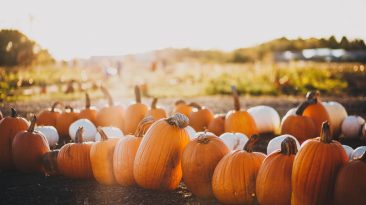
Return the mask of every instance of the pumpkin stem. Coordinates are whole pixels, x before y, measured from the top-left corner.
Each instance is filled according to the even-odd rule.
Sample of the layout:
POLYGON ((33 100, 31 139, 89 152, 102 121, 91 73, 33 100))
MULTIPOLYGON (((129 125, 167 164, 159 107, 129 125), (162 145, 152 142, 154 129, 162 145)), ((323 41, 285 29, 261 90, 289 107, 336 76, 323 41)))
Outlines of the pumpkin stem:
POLYGON ((175 105, 183 104, 187 104, 186 103, 184 100, 180 99, 181 100, 177 100, 175 103, 175 105))
POLYGON ((98 127, 97 130, 99 133, 101 137, 101 141, 105 141, 108 140, 108 137, 104 131, 101 127, 98 127))
POLYGON ((314 100, 305 100, 304 102, 299 105, 296 111, 296 115, 301 116, 302 116, 305 109, 310 105, 316 103, 314 100))
POLYGON ((66 105, 65 108, 66 111, 67 109, 71 111, 69 112, 73 112, 74 111, 73 107, 69 106, 71 105, 66 105))
POLYGON ((11 108, 11 117, 15 118, 16 116, 17 118, 17 111, 13 108, 11 108))
POLYGON ((151 109, 155 109, 158 107, 156 107, 158 100, 159 99, 155 97, 154 99, 153 97, 153 100, 151 104, 151 109))
POLYGON ((83 133, 83 129, 85 129, 81 126, 80 126, 77 131, 76 133, 75 140, 76 143, 83 143, 83 135, 82 137, 83 133))
POLYGON ((189 123, 189 119, 185 115, 180 113, 177 113, 172 116, 164 120, 168 121, 167 122, 167 123, 173 126, 176 126, 180 128, 185 128, 189 123))
POLYGON ((316 90, 317 91, 309 91, 306 96, 306 99, 311 101, 315 103, 317 103, 318 99, 320 95, 320 92, 316 90))
POLYGON ((35 131, 34 130, 37 118, 36 119, 36 115, 33 115, 32 120, 31 118, 31 123, 27 131, 31 133, 35 131))
POLYGON ((56 106, 60 105, 64 105, 62 104, 64 103, 57 101, 52 105, 51 110, 51 112, 55 112, 55 110, 56 106))
POLYGON ((149 127, 155 122, 154 118, 150 115, 146 117, 140 121, 137 128, 135 133, 135 137, 143 137, 145 133, 146 133, 149 127))
POLYGON ((91 107, 91 102, 90 97, 88 93, 89 92, 85 92, 86 101, 85 108, 88 109, 91 107))
POLYGON ((140 88, 137 84, 134 89, 135 91, 135 95, 136 103, 141 103, 141 93, 140 88))
POLYGON ((114 104, 113 99, 110 93, 107 88, 106 88, 103 86, 99 87, 101 88, 101 90, 106 98, 108 99, 108 104, 109 106, 113 106, 114 104))
POLYGON ((320 141, 324 143, 331 143, 332 141, 332 136, 330 130, 330 126, 328 122, 329 121, 326 121, 322 123, 322 127, 320 135, 320 141))
POLYGON ((232 94, 233 94, 234 104, 235 111, 240 111, 240 104, 238 92, 236 86, 231 86, 232 94))
POLYGON ((207 134, 207 129, 205 129, 204 133, 200 134, 197 138, 197 142, 203 144, 207 144, 209 141, 207 134))
POLYGON ((245 145, 243 149, 244 150, 251 153, 252 151, 253 153, 253 148, 256 143, 260 140, 260 136, 258 135, 252 135, 249 139, 245 145))
POLYGON ((287 137, 282 141, 281 146, 281 153, 285 155, 294 155, 296 154, 298 150, 297 149, 296 141, 292 138, 291 137, 287 137))
POLYGON ((202 108, 200 104, 199 106, 199 104, 195 102, 192 102, 188 105, 195 108, 199 110, 203 109, 202 108))

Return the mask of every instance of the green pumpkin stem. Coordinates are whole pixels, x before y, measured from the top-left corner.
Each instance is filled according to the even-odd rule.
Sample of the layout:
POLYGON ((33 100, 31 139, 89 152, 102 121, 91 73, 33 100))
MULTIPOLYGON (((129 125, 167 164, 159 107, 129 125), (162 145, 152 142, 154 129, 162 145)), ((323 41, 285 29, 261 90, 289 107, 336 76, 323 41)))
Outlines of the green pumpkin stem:
POLYGON ((239 96, 236 86, 231 86, 232 94, 233 94, 234 104, 235 111, 240 111, 241 107, 240 105, 239 96))
POLYGON ((135 91, 135 97, 136 103, 141 103, 141 93, 140 88, 137 84, 134 89, 135 91))
POLYGON ((320 141, 324 143, 331 143, 332 141, 332 137, 329 123, 327 122, 329 121, 326 121, 322 123, 322 127, 320 135, 320 141))
POLYGON ((36 119, 36 115, 32 115, 34 116, 32 117, 30 125, 27 131, 31 133, 35 131, 34 130, 37 118, 36 119))
POLYGON ((98 127, 97 130, 101 137, 101 141, 105 141, 108 140, 108 137, 104 131, 101 127, 98 127))
POLYGON ((140 121, 135 132, 135 137, 143 137, 144 135, 147 131, 150 126, 155 122, 154 118, 150 115, 146 117, 140 121))
POLYGON ((157 108, 156 104, 157 106, 158 98, 154 97, 156 98, 153 98, 153 100, 151 104, 151 109, 156 109, 157 108))
POLYGON ((199 110, 203 109, 202 108, 202 106, 195 102, 192 102, 188 105, 195 108, 199 110))
POLYGON ((292 138, 291 137, 287 137, 282 141, 281 146, 281 153, 285 155, 294 155, 296 154, 298 150, 297 149, 296 141, 292 138))
POLYGON ((52 112, 56 112, 55 111, 56 106, 61 105, 62 107, 63 103, 62 102, 56 101, 52 106, 50 111, 52 112))
POLYGON ((76 133, 75 138, 75 143, 83 143, 83 129, 85 129, 81 126, 82 127, 79 127, 76 133))
POLYGON ((113 98, 112 97, 110 93, 107 88, 106 88, 103 86, 99 87, 101 88, 101 90, 106 98, 108 99, 108 104, 109 106, 113 106, 114 104, 113 98))
POLYGON ((11 117, 15 118, 16 116, 17 118, 17 111, 13 108, 11 108, 11 117))
POLYGON ((260 140, 260 136, 258 135, 252 135, 249 139, 245 145, 243 149, 244 150, 251 153, 252 152, 253 152, 254 145, 260 140))
POLYGON ((90 109, 91 105, 91 102, 90 97, 88 93, 89 92, 85 92, 85 96, 86 100, 85 107, 86 109, 90 109))
POLYGON ((167 123, 173 126, 180 127, 178 128, 183 128, 187 127, 189 123, 189 119, 185 115, 180 113, 178 113, 174 114, 174 115, 170 117, 165 119, 167 123))

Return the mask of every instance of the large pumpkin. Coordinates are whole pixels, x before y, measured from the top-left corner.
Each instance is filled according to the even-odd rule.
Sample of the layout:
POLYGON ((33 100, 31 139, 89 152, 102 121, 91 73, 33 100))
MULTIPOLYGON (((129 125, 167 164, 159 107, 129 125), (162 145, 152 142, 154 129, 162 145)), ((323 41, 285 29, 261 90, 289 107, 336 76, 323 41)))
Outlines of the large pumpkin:
POLYGON ((297 152, 297 146, 295 140, 290 137, 286 137, 282 142, 281 146, 281 150, 273 153, 268 156, 264 161, 259 170, 256 183, 256 189, 257 199, 260 205, 291 205, 291 180, 292 168, 294 159, 297 152))
POLYGON ((208 131, 213 133, 217 136, 219 136, 225 132, 225 114, 218 114, 216 115, 215 115, 213 120, 212 120, 208 126, 208 131))
POLYGON ((312 118, 303 115, 304 110, 311 104, 307 101, 304 101, 297 109, 295 115, 290 115, 286 117, 282 123, 281 128, 281 135, 288 134, 293 136, 301 143, 308 139, 313 138, 318 136, 318 133, 314 122, 312 118))
POLYGON ((180 100, 176 101, 174 106, 173 113, 173 114, 178 113, 184 114, 185 116, 189 117, 190 114, 193 108, 183 100, 180 100))
POLYGON ((141 95, 139 86, 135 86, 135 98, 136 102, 133 104, 127 107, 127 108, 124 115, 125 126, 124 130, 123 130, 125 134, 131 134, 135 133, 136 130, 139 123, 145 116, 148 110, 148 107, 144 104, 141 103, 141 95))
POLYGON ((88 179, 93 177, 93 174, 90 159, 90 150, 93 143, 84 143, 82 135, 83 131, 82 126, 78 130, 75 141, 75 143, 69 143, 64 145, 60 150, 57 157, 57 163, 60 174, 67 177, 77 179, 88 179))
POLYGON ((101 137, 101 141, 93 143, 93 144, 90 151, 90 159, 91 165, 95 179, 100 183, 106 185, 111 185, 115 183, 115 179, 113 171, 113 155, 115 146, 119 139, 117 138, 113 138, 109 139, 102 129, 98 129, 99 134, 100 133, 101 137))
POLYGON ((237 90, 235 86, 232 86, 232 88, 234 103, 235 110, 232 110, 227 113, 225 120, 225 132, 237 132, 242 133, 248 136, 251 136, 258 133, 257 127, 254 120, 250 114, 246 111, 245 110, 241 110, 239 98, 237 90))
POLYGON ((187 132, 184 128, 188 125, 189 121, 185 115, 178 113, 170 117, 156 121, 149 129, 142 141, 137 151, 134 163, 134 176, 138 185, 144 188, 166 190, 173 190, 177 188, 182 177, 181 160, 183 151, 190 139, 187 132))
POLYGON ((334 199, 335 205, 361 205, 365 204, 366 200, 366 153, 364 153, 362 157, 358 159, 352 161, 343 166, 339 172, 336 182, 335 186, 334 199))
POLYGON ((61 113, 56 107, 60 105, 64 105, 62 103, 57 101, 57 102, 54 103, 51 108, 48 109, 40 112, 37 116, 37 124, 38 126, 42 125, 47 126, 56 126, 56 123, 57 119, 61 113))
POLYGON ((255 141, 259 140, 259 135, 255 135, 250 138, 245 147, 244 150, 237 150, 233 151, 222 158, 216 167, 213 175, 212 182, 212 186, 213 192, 216 198, 221 202, 227 204, 254 204, 256 195, 255 193, 256 189, 256 180, 259 169, 265 157, 263 153, 252 152, 252 147, 255 141))
POLYGON ((97 110, 95 108, 91 107, 91 104, 89 95, 86 91, 85 95, 86 99, 85 107, 84 109, 80 111, 79 115, 79 119, 87 119, 91 121, 94 125, 96 125, 97 119, 97 110))
POLYGON ((196 109, 193 109, 189 115, 189 122, 191 127, 195 129, 195 131, 200 132, 198 131, 203 131, 207 129, 210 123, 214 118, 214 113, 213 115, 212 111, 205 107, 203 107, 196 103, 190 103, 190 106, 194 107, 196 109))
POLYGON ((13 169, 14 165, 12 159, 12 143, 15 136, 18 132, 27 130, 28 126, 29 126, 28 121, 21 117, 17 117, 17 113, 15 109, 11 107, 11 116, 6 117, 0 120, 0 170, 6 170, 13 169))
POLYGON ((12 145, 12 156, 15 167, 19 170, 23 172, 43 172, 44 170, 42 162, 42 156, 46 153, 50 151, 50 149, 46 137, 41 133, 34 130, 36 122, 36 116, 33 116, 31 123, 27 131, 18 132, 14 138, 12 145))
POLYGON ((125 185, 123 186, 128 186, 136 184, 135 179, 133 175, 133 169, 136 153, 141 142, 142 138, 148 129, 152 124, 155 120, 150 116, 143 119, 139 124, 135 134, 133 135, 128 135, 124 137, 119 140, 115 147, 113 158, 113 167, 114 175, 118 184, 125 185))
POLYGON ((309 140, 305 141, 295 158, 293 167, 292 178, 292 190, 293 188, 292 201, 292 205, 325 204, 333 204, 333 194, 335 182, 339 169, 348 161, 348 157, 342 146, 339 142, 332 140, 332 136, 330 130, 330 126, 328 122, 323 122, 322 131, 319 138, 309 140))
POLYGON ((70 139, 69 132, 69 128, 72 123, 77 120, 78 120, 78 113, 76 112, 74 112, 74 110, 71 106, 67 105, 66 107, 65 105, 65 112, 61 113, 57 119, 55 128, 57 129, 59 136, 61 139, 61 141, 67 141, 70 139), (70 111, 67 111, 68 110, 70 111))
POLYGON ((151 104, 151 108, 148 111, 145 116, 150 116, 150 115, 156 120, 163 119, 161 118, 166 118, 166 111, 164 109, 160 108, 157 107, 157 104, 158 98, 154 98, 151 104))
POLYGON ((212 185, 212 176, 216 166, 219 162, 229 151, 229 150, 222 140, 216 136, 203 133, 188 144, 183 152, 182 161, 183 180, 188 189, 195 195, 202 198, 213 198, 212 185))

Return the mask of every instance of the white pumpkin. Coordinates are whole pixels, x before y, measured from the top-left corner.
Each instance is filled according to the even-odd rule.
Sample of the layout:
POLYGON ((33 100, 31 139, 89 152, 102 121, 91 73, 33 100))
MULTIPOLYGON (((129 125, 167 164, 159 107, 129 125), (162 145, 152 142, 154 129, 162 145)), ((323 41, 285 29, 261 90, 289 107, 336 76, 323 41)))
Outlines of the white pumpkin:
POLYGON ((324 102, 322 103, 325 107, 327 111, 330 118, 330 124, 334 133, 334 136, 339 136, 341 132, 341 128, 343 120, 348 116, 346 109, 340 103, 331 101, 329 102, 324 102))
POLYGON ((348 116, 343 120, 341 128, 343 136, 347 138, 359 138, 362 132, 361 130, 365 123, 365 121, 362 117, 358 116, 348 116))
POLYGON ((359 147, 358 147, 354 150, 352 154, 352 158, 351 158, 352 160, 357 159, 358 159, 363 156, 363 155, 366 151, 366 146, 361 146, 359 147))
POLYGON ((353 148, 347 145, 342 145, 348 156, 350 160, 352 159, 352 155, 354 150, 353 149, 353 148))
POLYGON ((226 132, 228 133, 223 133, 219 138, 223 140, 223 141, 230 150, 243 150, 244 147, 248 140, 248 138, 245 134, 241 133, 234 133, 226 132))
POLYGON ((268 145, 267 146, 267 155, 268 155, 272 153, 277 150, 281 150, 281 144, 284 139, 288 137, 290 137, 295 140, 298 151, 300 148, 300 144, 298 140, 293 136, 288 134, 284 134, 276 137, 269 141, 268 145))
POLYGON ((191 140, 195 138, 196 134, 196 131, 194 130, 195 129, 190 126, 188 126, 184 129, 188 132, 188 134, 191 140))
POLYGON ((72 140, 74 141, 75 139, 76 133, 79 127, 83 127, 83 140, 86 141, 95 141, 95 136, 97 132, 97 130, 95 126, 90 120, 86 119, 79 119, 71 124, 69 128, 69 134, 72 140))
POLYGON ((256 124, 259 133, 278 133, 280 129, 280 117, 277 111, 273 108, 268 106, 260 105, 261 106, 257 106, 247 109, 248 113, 252 116, 256 124))
MULTIPOLYGON (((124 136, 123 132, 118 128, 116 127, 101 127, 101 128, 107 136, 109 138, 119 138, 124 136)), ((99 132, 97 132, 95 136, 95 141, 97 142, 101 140, 101 136, 99 132)))
POLYGON ((59 140, 59 136, 57 131, 55 127, 51 126, 37 126, 35 129, 35 131, 41 132, 46 138, 50 147, 55 147, 59 140))

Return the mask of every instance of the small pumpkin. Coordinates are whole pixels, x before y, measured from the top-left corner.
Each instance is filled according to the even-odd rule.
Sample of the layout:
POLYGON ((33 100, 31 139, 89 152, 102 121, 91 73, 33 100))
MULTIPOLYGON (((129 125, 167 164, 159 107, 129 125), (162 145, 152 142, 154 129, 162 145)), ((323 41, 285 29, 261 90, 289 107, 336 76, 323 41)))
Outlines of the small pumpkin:
POLYGON ((165 109, 159 108, 156 106, 158 101, 158 98, 154 98, 151 104, 151 107, 147 112, 145 116, 146 117, 151 115, 155 120, 160 120, 158 119, 166 118, 166 111, 164 110, 165 109))
POLYGON ((11 116, 8 116, 0 120, 0 170, 10 170, 15 168, 12 158, 12 146, 11 146, 14 138, 17 133, 23 131, 27 130, 29 124, 27 120, 21 117, 18 117, 16 110, 13 108, 11 108, 11 116))
POLYGON ((236 87, 232 85, 232 88, 234 103, 235 110, 232 110, 227 113, 225 120, 225 132, 236 132, 245 134, 247 136, 251 136, 255 134, 258 134, 258 130, 255 122, 253 118, 247 111, 243 110, 241 110, 238 93, 236 87))
POLYGON ((341 133, 341 126, 343 121, 348 115, 346 110, 344 107, 344 106, 337 102, 331 101, 329 102, 323 102, 323 104, 325 107, 329 115, 331 122, 330 120, 330 124, 332 127, 333 132, 333 136, 336 140, 338 138, 341 133))
POLYGON ((227 204, 252 204, 255 202, 256 180, 257 175, 260 167, 265 157, 263 153, 252 152, 252 145, 259 139, 259 135, 253 135, 249 140, 245 146, 243 150, 236 150, 231 152, 222 158, 216 167, 213 174, 212 183, 212 189, 215 196, 220 202, 227 204))
POLYGON ((366 151, 366 146, 359 146, 361 147, 357 147, 352 153, 351 160, 359 159, 366 151))
POLYGON ((267 155, 268 155, 278 150, 281 150, 282 143, 285 139, 289 137, 293 139, 296 143, 297 150, 300 149, 300 144, 298 140, 293 136, 288 134, 284 134, 276 137, 270 140, 267 146, 267 155))
POLYGON ((297 143, 294 139, 290 137, 286 137, 281 144, 281 149, 267 156, 260 168, 257 176, 256 185, 256 193, 259 204, 264 205, 291 205, 291 178, 293 163, 295 156, 297 152, 297 143))
POLYGON ((270 133, 277 134, 280 130, 280 117, 277 111, 273 108, 269 106, 261 105, 259 106, 252 107, 247 110, 254 120, 258 131, 258 133, 262 134, 263 133, 270 133))
POLYGON ((352 155, 354 151, 353 148, 347 145, 342 145, 342 146, 344 149, 346 153, 349 158, 350 161, 352 159, 352 155))
POLYGON ((239 133, 229 133, 227 132, 223 134, 218 137, 223 141, 230 150, 243 150, 244 147, 248 140, 248 138, 245 134, 239 133))
POLYGON ((139 123, 145 116, 148 110, 148 107, 144 104, 141 103, 141 92, 139 86, 135 85, 135 98, 136 102, 133 104, 127 107, 127 108, 124 115, 125 126, 124 130, 123 130, 125 134, 131 134, 135 133, 136 130, 139 123))
POLYGON ((134 166, 134 177, 138 185, 144 188, 150 189, 169 190, 173 190, 177 188, 182 177, 181 160, 183 150, 190 140, 187 132, 184 128, 188 125, 189 121, 185 115, 177 113, 168 118, 156 121, 149 129, 142 140, 135 157, 134 166))
POLYGON ((295 157, 293 168, 292 177, 292 187, 293 191, 291 203, 295 205, 300 204, 333 204, 333 196, 335 181, 340 168, 348 161, 348 157, 342 146, 339 142, 332 140, 332 136, 331 134, 329 122, 323 122, 322 131, 319 138, 306 140, 295 157))
POLYGON ((365 123, 365 121, 362 117, 358 116, 349 116, 345 118, 342 123, 341 128, 343 136, 343 137, 348 138, 357 138, 361 137, 362 133, 362 129, 365 123))
POLYGON ((189 105, 183 100, 178 100, 177 102, 176 100, 174 107, 173 114, 178 113, 184 114, 185 116, 189 117, 190 114, 193 108, 193 107, 189 105))
POLYGON ((62 141, 67 141, 70 139, 69 132, 69 128, 71 124, 77 120, 78 120, 78 113, 76 112, 74 112, 74 110, 71 106, 67 105, 66 107, 65 105, 65 112, 61 113, 58 117, 57 119, 55 128, 56 128, 60 137, 62 141), (68 110, 70 111, 67 111, 68 110))
POLYGON ((37 126, 35 129, 35 131, 40 132, 45 136, 50 147, 55 147, 57 144, 59 140, 59 136, 55 127, 51 126, 37 126))
POLYGON ((217 136, 219 136, 225 132, 225 114, 219 114, 215 115, 213 120, 209 123, 208 127, 208 131, 212 132, 213 133, 217 136))
POLYGON ((118 184, 126 186, 130 186, 136 184, 135 179, 133 175, 133 169, 135 157, 143 136, 144 136, 148 129, 155 121, 150 115, 142 120, 139 124, 135 134, 133 135, 128 135, 120 139, 116 145, 114 152, 113 159, 113 170, 116 180, 118 184))
POLYGON ((190 103, 190 106, 194 107, 196 109, 193 109, 189 115, 189 118, 190 126, 196 130, 197 131, 205 131, 208 127, 210 123, 214 118, 214 116, 212 112, 208 108, 200 106, 198 103, 190 103))
POLYGON ((59 117, 61 113, 60 110, 56 109, 57 106, 63 106, 63 103, 58 101, 54 103, 51 108, 48 109, 40 112, 37 116, 37 125, 39 126, 43 125, 44 126, 54 126, 55 128, 57 119, 59 117))
POLYGON ((91 121, 95 126, 97 122, 97 113, 98 113, 96 109, 92 107, 91 108, 91 103, 90 98, 88 93, 86 91, 85 96, 86 100, 85 104, 85 108, 84 109, 80 111, 79 115, 79 119, 87 119, 91 121))
POLYGON ((97 130, 95 126, 90 120, 86 119, 79 119, 72 123, 69 127, 69 135, 74 142, 75 140, 76 134, 79 127, 83 127, 84 129, 83 136, 83 140, 86 141, 95 141, 95 136, 97 132, 97 130))
MULTIPOLYGON (((107 136, 109 139, 114 138, 120 138, 124 136, 123 132, 118 128, 116 127, 100 127, 107 136)), ((95 136, 95 141, 97 142, 101 140, 101 136, 99 132, 97 132, 95 136)))
POLYGON ((92 143, 88 142, 84 143, 83 140, 83 127, 80 127, 77 132, 75 139, 75 143, 69 143, 64 145, 59 151, 57 158, 57 162, 59 173, 64 176, 75 179, 88 179, 93 178, 93 174, 90 159, 90 151, 92 143))
POLYGON ((42 156, 46 153, 50 151, 50 149, 46 137, 41 133, 34 130, 36 122, 36 116, 34 115, 31 121, 31 123, 27 131, 21 131, 16 134, 13 141, 12 146, 12 156, 15 167, 19 170, 23 172, 43 172, 44 170, 42 163, 42 156))
POLYGON ((213 198, 212 185, 212 176, 216 166, 219 162, 229 151, 227 147, 221 139, 214 135, 203 133, 190 142, 188 144, 184 150, 182 158, 182 166, 183 180, 188 189, 195 195, 201 198, 213 198))
POLYGON ((44 168, 45 174, 48 176, 55 176, 59 174, 58 169, 57 162, 57 158, 59 151, 57 148, 56 150, 52 150, 48 152, 45 153, 42 157, 42 164, 44 168))

